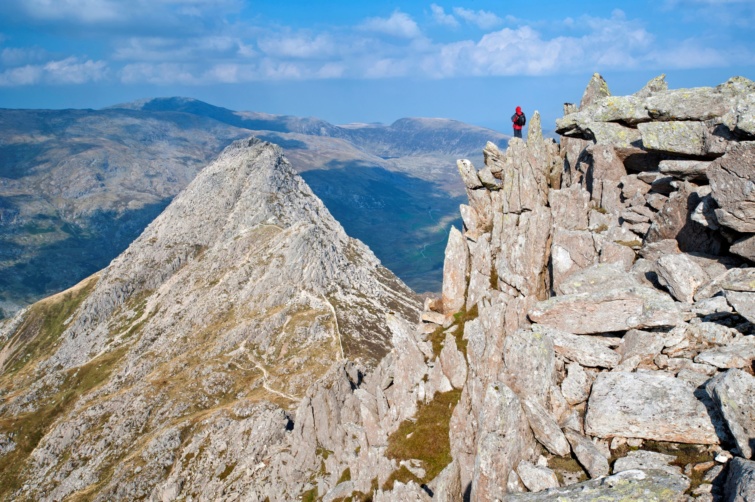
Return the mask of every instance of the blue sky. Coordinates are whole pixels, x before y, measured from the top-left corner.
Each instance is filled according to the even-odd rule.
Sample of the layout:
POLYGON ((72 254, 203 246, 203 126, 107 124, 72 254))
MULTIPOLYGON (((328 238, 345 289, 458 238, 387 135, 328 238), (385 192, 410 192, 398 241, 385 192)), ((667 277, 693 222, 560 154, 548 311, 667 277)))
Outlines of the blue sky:
POLYGON ((97 108, 146 97, 189 96, 232 109, 318 117, 333 122, 389 122, 405 116, 447 117, 508 132, 508 118, 518 104, 527 112, 540 109, 547 128, 561 114, 563 101, 578 101, 592 72, 602 73, 615 94, 633 93, 658 73, 666 73, 671 88, 715 85, 736 74, 755 79, 755 0, 637 0, 622 2, 577 0, 559 1, 497 0, 435 1, 295 0, 2 0, 0 7, 0 108, 97 108))

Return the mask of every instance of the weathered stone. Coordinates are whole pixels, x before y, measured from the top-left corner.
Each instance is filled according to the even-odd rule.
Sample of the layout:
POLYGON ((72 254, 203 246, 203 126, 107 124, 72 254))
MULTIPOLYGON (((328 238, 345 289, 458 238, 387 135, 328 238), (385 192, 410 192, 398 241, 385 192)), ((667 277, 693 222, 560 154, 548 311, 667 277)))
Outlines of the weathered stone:
POLYGON ((524 399, 522 402, 523 409, 536 439, 550 452, 555 455, 562 456, 567 456, 570 452, 570 448, 569 444, 555 419, 550 414, 547 409, 536 401, 531 399, 524 399))
POLYGON ((606 82, 600 74, 594 73, 584 92, 579 106, 580 110, 595 104, 601 99, 611 95, 610 91, 606 82))
POLYGON ((546 406, 551 387, 555 384, 555 354, 552 341, 550 337, 539 332, 535 332, 529 329, 520 329, 508 335, 503 342, 503 366, 501 372, 501 379, 524 399, 536 401, 542 406, 546 406))
POLYGON ((666 74, 661 74, 647 82, 645 86, 639 91, 634 94, 635 97, 642 98, 646 98, 651 96, 657 93, 668 90, 668 85, 665 79, 666 74))
POLYGON ((487 294, 491 287, 492 261, 490 242, 491 238, 490 234, 484 234, 478 238, 476 242, 468 242, 468 246, 470 253, 470 273, 466 301, 466 309, 469 310, 482 298, 487 294))
POLYGON ((750 235, 734 242, 730 248, 730 252, 731 252, 749 260, 755 262, 755 235, 750 235))
POLYGON ((589 160, 589 166, 585 174, 584 185, 587 190, 591 193, 591 199, 599 203, 601 200, 601 184, 597 181, 618 181, 627 174, 623 163, 616 154, 614 148, 608 144, 595 144, 587 147, 586 152, 590 155, 589 160))
POLYGON ((547 270, 548 253, 543 252, 550 236, 551 216, 550 212, 546 207, 538 206, 532 211, 528 211, 521 214, 504 214, 497 218, 494 230, 494 238, 498 238, 497 243, 490 244, 499 250, 496 257, 495 262, 498 275, 499 289, 503 290, 502 283, 512 288, 517 292, 525 296, 534 296, 540 298, 546 296, 545 277, 547 270))
POLYGON ((703 351, 694 358, 694 362, 708 364, 722 369, 733 368, 741 368, 750 367, 755 359, 755 337, 747 337, 742 341, 719 347, 703 351))
POLYGON ((724 488, 725 495, 724 500, 727 502, 749 502, 755 499, 755 462, 739 458, 735 458, 729 465, 729 469, 724 488))
POLYGON ((638 357, 638 364, 649 365, 664 347, 666 342, 665 338, 658 333, 649 332, 638 330, 630 330, 624 336, 618 351, 622 356, 621 363, 633 357, 638 357))
POLYGON ((736 113, 737 117, 736 126, 737 131, 747 134, 751 136, 755 136, 755 93, 751 93, 747 95, 740 97, 737 104, 736 113))
POLYGON ((709 298, 723 291, 755 292, 755 267, 748 267, 746 268, 732 268, 719 275, 714 277, 710 282, 701 288, 696 295, 696 299, 702 299, 709 298))
POLYGON ((647 194, 646 198, 646 202, 648 206, 650 206, 653 210, 657 211, 661 209, 665 204, 668 199, 669 198, 657 192, 652 192, 647 194))
POLYGON ((581 185, 575 184, 570 187, 559 190, 551 190, 549 193, 549 204, 551 208, 552 217, 559 227, 565 230, 586 230, 588 227, 588 219, 590 194, 583 189, 581 185))
POLYGON ((572 362, 567 365, 567 377, 561 382, 561 392, 568 403, 573 406, 581 403, 587 401, 592 383, 592 380, 579 363, 572 362))
POLYGON ((463 496, 459 469, 459 465, 456 461, 452 461, 448 466, 446 466, 431 484, 433 489, 433 502, 455 502, 461 500, 463 496))
POLYGON ((501 190, 503 198, 502 212, 507 213, 520 213, 533 210, 537 207, 546 205, 548 195, 547 166, 537 160, 524 143, 515 139, 510 142, 505 154, 504 164, 502 174, 502 183, 501 190))
POLYGON ((696 301, 691 310, 693 313, 699 316, 706 316, 718 313, 728 313, 732 312, 732 307, 727 302, 725 296, 718 296, 697 301, 696 301))
POLYGON ((592 139, 598 144, 604 144, 613 146, 615 148, 621 148, 625 149, 638 148, 642 147, 643 138, 641 132, 637 129, 627 127, 617 123, 607 122, 592 122, 584 124, 584 136, 588 139, 592 139))
POLYGON ((479 215, 475 209, 463 203, 460 207, 460 212, 464 226, 464 229, 468 232, 478 235, 481 233, 482 229, 480 225, 479 215))
POLYGON ((577 231, 563 230, 557 228, 554 232, 551 253, 551 260, 553 279, 553 288, 558 289, 562 282, 571 275, 595 264, 598 260, 598 255, 591 232, 587 231, 577 231))
POLYGON ((740 452, 746 458, 752 458, 755 447, 755 377, 739 369, 730 369, 710 380, 706 386, 706 390, 717 406, 727 425, 729 431, 733 437, 740 452))
POLYGON ((618 436, 698 444, 717 444, 719 440, 705 406, 694 397, 694 388, 670 375, 659 372, 640 372, 634 373, 614 372, 599 374, 593 385, 585 421, 585 432, 591 435, 604 438, 618 436))
POLYGON ((686 502, 688 498, 685 492, 690 486, 689 480, 683 476, 674 475, 661 471, 652 470, 648 471, 630 470, 602 478, 571 485, 566 487, 555 488, 536 493, 510 494, 505 498, 505 502, 615 502, 632 501, 655 502, 686 502))
POLYGON ((645 99, 645 105, 653 119, 663 121, 703 121, 720 117, 726 113, 730 100, 716 88, 708 87, 685 89, 675 89, 657 93, 645 99))
POLYGON ((720 209, 716 209, 715 213, 718 221, 721 225, 731 228, 740 232, 755 233, 755 142, 748 142, 732 147, 727 154, 713 162, 708 172, 712 191, 711 194, 720 209))
POLYGON ((672 175, 681 179, 692 180, 707 180, 707 171, 711 163, 710 161, 690 160, 665 160, 660 162, 659 167, 659 171, 664 174, 672 175))
POLYGON ((702 156, 706 154, 705 136, 707 129, 703 122, 675 121, 673 122, 648 122, 639 124, 638 128, 642 137, 642 144, 646 149, 681 154, 702 156))
POLYGON ((617 264, 596 264, 572 275, 559 286, 556 290, 559 295, 567 295, 581 293, 599 293, 611 288, 630 288, 639 285, 638 281, 633 277, 627 274, 622 266, 617 264))
POLYGON ((485 188, 489 190, 500 190, 500 183, 496 179, 488 166, 476 172, 480 181, 485 188))
POLYGON ((565 435, 570 444, 575 455, 581 464, 587 471, 591 478, 595 478, 605 476, 609 474, 609 467, 608 460, 593 443, 592 441, 575 431, 570 429, 566 429, 565 435))
POLYGON ((718 230, 720 227, 715 214, 716 204, 712 197, 709 194, 702 197, 699 203, 694 210, 690 217, 691 220, 702 225, 703 226, 712 230, 718 230))
POLYGON ((469 160, 465 159, 459 159, 457 162, 457 166, 463 182, 468 189, 479 189, 483 187, 483 184, 480 179, 475 168, 469 160))
POLYGON ((659 282, 667 288, 672 295, 679 301, 690 303, 694 302, 694 296, 698 288, 710 280, 704 270, 694 261, 685 254, 671 254, 660 257, 656 263, 656 270, 659 282))
POLYGON ((676 456, 661 453, 643 450, 637 450, 635 451, 629 451, 626 457, 618 458, 614 464, 613 472, 617 473, 629 470, 639 469, 640 470, 650 470, 650 469, 663 471, 671 474, 682 475, 681 467, 669 465, 676 460, 676 456))
POLYGON ((447 377, 453 387, 457 389, 461 389, 466 381, 467 373, 467 363, 462 352, 459 351, 456 344, 456 339, 452 334, 448 333, 445 338, 444 345, 439 356, 444 375, 447 377))
POLYGON ((596 245, 599 249, 599 263, 606 265, 615 265, 625 271, 630 270, 636 259, 636 252, 630 247, 626 246, 595 236, 596 245))
POLYGON ((469 254, 466 241, 461 233, 453 226, 450 231, 449 238, 445 253, 442 294, 443 308, 445 314, 452 314, 462 309, 465 304, 466 299, 465 295, 467 287, 467 278, 469 271, 469 254))
POLYGON ((516 471, 522 482, 530 492, 539 492, 551 488, 558 487, 559 483, 555 473, 550 468, 537 466, 528 461, 521 461, 518 466, 516 471))
POLYGON ((518 398, 510 388, 501 382, 494 382, 488 385, 479 415, 479 437, 471 491, 471 500, 485 500, 504 499, 506 494, 506 486, 509 474, 521 461, 533 458, 536 445, 518 398))
POLYGON ((495 177, 500 178, 500 174, 503 169, 504 155, 500 150, 497 145, 489 141, 488 141, 483 149, 484 163, 495 177))
POLYGON ((741 292, 726 290, 725 295, 727 302, 741 315, 751 322, 755 322, 755 293, 751 292, 741 292))
POLYGON ((692 220, 691 215, 702 199, 695 189, 697 187, 685 181, 679 189, 672 194, 662 209, 656 214, 646 237, 646 243, 652 243, 666 239, 673 239, 677 240, 680 250, 687 253, 696 252, 714 255, 718 255, 722 247, 722 239, 718 234, 692 220))
POLYGON ((528 313, 530 319, 537 323, 577 334, 600 333, 658 326, 674 326, 684 321, 682 313, 670 296, 643 286, 629 288, 613 289, 602 292, 586 293, 579 293, 554 297, 548 300, 537 303, 528 313))
POLYGON ((606 346, 595 338, 587 336, 582 336, 576 335, 554 328, 535 324, 532 327, 533 332, 541 334, 548 337, 552 340, 555 352, 583 366, 592 367, 613 368, 621 359, 620 355, 606 346))

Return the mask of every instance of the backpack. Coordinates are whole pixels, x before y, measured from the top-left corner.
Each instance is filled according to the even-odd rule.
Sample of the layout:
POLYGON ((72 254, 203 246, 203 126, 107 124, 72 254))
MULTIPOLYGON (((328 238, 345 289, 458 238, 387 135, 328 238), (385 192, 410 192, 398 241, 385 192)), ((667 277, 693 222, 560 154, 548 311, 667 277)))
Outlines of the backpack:
POLYGON ((526 124, 526 118, 524 113, 522 112, 520 116, 518 117, 517 122, 518 125, 523 126, 526 124))

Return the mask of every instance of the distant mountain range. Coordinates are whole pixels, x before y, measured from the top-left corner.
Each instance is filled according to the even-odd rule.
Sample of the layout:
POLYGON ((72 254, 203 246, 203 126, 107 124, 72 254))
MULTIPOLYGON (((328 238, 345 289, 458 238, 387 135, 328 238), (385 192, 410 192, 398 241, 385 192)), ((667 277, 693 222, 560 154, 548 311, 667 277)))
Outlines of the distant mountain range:
POLYGON ((319 119, 234 111, 187 98, 157 98, 119 105, 101 110, 0 110, 0 317, 43 297, 66 288, 102 268, 129 245, 162 210, 230 141, 252 135, 282 146, 287 157, 350 234, 368 244, 385 265, 417 291, 436 291, 440 289, 443 252, 449 226, 458 222, 458 205, 466 200, 455 165, 456 158, 466 157, 481 164, 480 151, 488 140, 504 146, 508 137, 494 131, 446 119, 406 118, 389 125, 369 124, 334 125, 319 119))

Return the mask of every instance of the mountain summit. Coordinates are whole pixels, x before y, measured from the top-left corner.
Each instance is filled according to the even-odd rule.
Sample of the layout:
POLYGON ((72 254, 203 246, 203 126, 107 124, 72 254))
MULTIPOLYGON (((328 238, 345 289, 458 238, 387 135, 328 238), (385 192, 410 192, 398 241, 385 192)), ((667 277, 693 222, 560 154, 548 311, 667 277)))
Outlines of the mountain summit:
POLYGON ((82 490, 113 498, 134 498, 163 477, 162 468, 173 456, 179 438, 193 437, 224 422, 231 410, 263 409, 265 421, 274 416, 284 433, 290 420, 284 410, 269 402, 289 407, 298 403, 313 382, 346 357, 371 366, 389 351, 391 343, 385 315, 416 322, 420 306, 413 292, 384 267, 364 244, 349 237, 282 155, 279 147, 256 139, 235 141, 189 185, 122 255, 100 274, 73 291, 38 304, 16 318, 0 357, 5 402, 0 440, 6 440, 11 453, 1 457, 3 494, 58 501, 82 490), (7 436, 22 422, 26 436, 7 436), (27 490, 17 493, 20 478, 27 480, 27 490), (52 325, 50 311, 63 311, 52 325))

